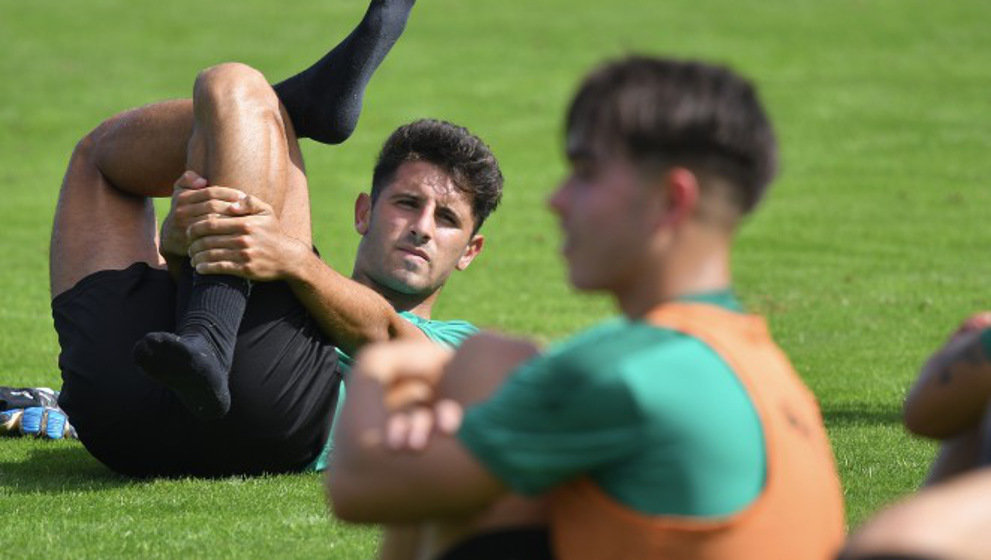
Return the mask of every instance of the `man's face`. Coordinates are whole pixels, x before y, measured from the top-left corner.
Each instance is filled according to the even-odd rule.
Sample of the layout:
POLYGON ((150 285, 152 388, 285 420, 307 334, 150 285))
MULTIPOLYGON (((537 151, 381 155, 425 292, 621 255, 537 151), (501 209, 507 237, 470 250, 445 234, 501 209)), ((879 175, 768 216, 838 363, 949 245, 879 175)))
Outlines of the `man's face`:
POLYGON ((378 285, 403 294, 431 294, 440 288, 454 269, 464 270, 482 248, 483 236, 473 235, 474 221, 469 195, 459 190, 445 171, 429 162, 414 161, 401 164, 390 183, 381 191, 373 206, 368 195, 361 195, 356 204, 356 229, 362 236, 355 264, 355 278, 371 280, 378 285))
POLYGON ((570 280, 576 288, 584 290, 601 290, 620 293, 635 282, 647 260, 648 242, 653 230, 653 222, 659 198, 644 182, 643 176, 629 160, 618 155, 602 156, 586 150, 569 146, 570 172, 549 200, 550 207, 558 215, 564 238, 562 252, 568 264, 570 280))

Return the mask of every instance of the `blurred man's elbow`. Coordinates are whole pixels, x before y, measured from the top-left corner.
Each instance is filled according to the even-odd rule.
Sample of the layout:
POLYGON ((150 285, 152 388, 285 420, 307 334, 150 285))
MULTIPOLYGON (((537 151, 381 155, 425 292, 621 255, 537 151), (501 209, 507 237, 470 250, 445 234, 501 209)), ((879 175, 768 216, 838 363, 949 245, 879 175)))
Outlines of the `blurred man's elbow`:
POLYGON ((938 430, 934 430, 932 419, 925 406, 911 396, 904 402, 902 417, 905 428, 913 434, 924 437, 932 438, 937 436, 938 430))
POLYGON ((929 401, 922 395, 909 395, 903 407, 903 424, 908 431, 918 436, 934 439, 945 439, 957 435, 968 427, 965 423, 962 423, 952 411, 943 410, 934 403, 929 401))
POLYGON ((349 477, 347 471, 336 468, 329 471, 325 482, 326 496, 330 510, 337 519, 353 523, 368 523, 375 521, 369 518, 369 513, 363 506, 366 502, 362 498, 358 482, 349 477))

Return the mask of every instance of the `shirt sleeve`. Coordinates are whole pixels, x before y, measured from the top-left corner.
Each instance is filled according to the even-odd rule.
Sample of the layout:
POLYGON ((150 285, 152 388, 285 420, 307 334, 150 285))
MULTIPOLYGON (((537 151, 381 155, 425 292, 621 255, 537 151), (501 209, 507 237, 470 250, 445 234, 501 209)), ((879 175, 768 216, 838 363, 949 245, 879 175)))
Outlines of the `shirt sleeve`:
POLYGON ((478 332, 478 328, 468 322, 459 320, 445 321, 426 320, 407 312, 401 312, 400 316, 407 320, 417 327, 433 341, 455 349, 467 339, 478 332))
POLYGON ((593 474, 598 467, 634 453, 643 440, 642 416, 629 390, 613 376, 603 375, 603 371, 591 372, 575 371, 549 357, 537 357, 521 366, 492 398, 468 410, 458 434, 460 441, 491 473, 517 492, 529 495, 539 494, 584 473, 593 474))
MULTIPOLYGON (((437 321, 425 320, 407 312, 403 312, 399 314, 420 329, 433 341, 454 348, 458 346, 465 340, 478 332, 477 327, 465 321, 437 321)), ((311 470, 322 471, 326 469, 334 447, 332 434, 325 443, 320 453, 309 467, 311 470)), ((353 358, 336 348, 338 355, 339 366, 346 379, 353 366, 353 358)), ((338 403, 333 415, 332 426, 336 426, 346 397, 346 383, 342 382, 339 389, 338 403)))
POLYGON ((987 358, 991 359, 991 327, 983 330, 980 336, 980 340, 984 353, 987 358))

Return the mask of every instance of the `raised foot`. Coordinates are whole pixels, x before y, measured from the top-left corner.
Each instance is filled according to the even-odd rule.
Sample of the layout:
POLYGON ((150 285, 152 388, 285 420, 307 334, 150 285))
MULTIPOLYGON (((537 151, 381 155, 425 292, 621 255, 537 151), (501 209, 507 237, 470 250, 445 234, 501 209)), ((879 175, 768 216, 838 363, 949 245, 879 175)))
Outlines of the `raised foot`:
POLYGON ((229 368, 222 365, 208 342, 198 337, 183 337, 167 332, 154 332, 146 335, 134 345, 133 354, 135 362, 146 374, 160 382, 173 391, 184 405, 192 412, 202 418, 221 418, 230 410, 230 394, 228 384, 229 368))

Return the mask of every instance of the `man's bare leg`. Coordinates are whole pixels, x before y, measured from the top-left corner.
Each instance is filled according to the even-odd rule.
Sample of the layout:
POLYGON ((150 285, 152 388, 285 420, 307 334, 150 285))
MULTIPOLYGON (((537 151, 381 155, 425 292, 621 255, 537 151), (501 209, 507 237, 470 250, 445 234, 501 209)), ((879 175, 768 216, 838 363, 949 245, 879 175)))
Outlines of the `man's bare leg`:
MULTIPOLYGON (((157 237, 152 206, 146 198, 171 196, 174 182, 187 167, 187 154, 194 123, 192 99, 161 102, 126 111, 107 119, 80 141, 75 148, 64 177, 54 220, 50 251, 50 284, 53 298, 69 289, 84 277, 101 270, 123 269, 135 262, 144 262, 155 267, 164 266, 155 241, 157 237)), ((294 141, 289 144, 293 166, 289 191, 285 195, 283 219, 296 237, 307 241, 310 235, 308 194, 298 145, 294 141)))
MULTIPOLYGON (((203 176, 212 184, 234 187, 268 202, 281 217, 291 183, 306 184, 291 123, 284 116, 275 93, 260 73, 244 65, 231 63, 204 70, 195 81, 193 103, 194 124, 188 151, 187 167, 203 176), (296 156, 290 156, 290 145, 296 156)), ((247 303, 251 285, 246 279, 224 275, 194 275, 189 303, 175 333, 149 333, 135 347, 135 359, 145 372, 172 389, 192 412, 205 417, 222 417, 231 407, 228 380, 238 328, 247 303)), ((283 220, 293 231, 286 232, 309 245, 310 237, 308 205, 304 203, 305 215, 300 215, 299 200, 291 200, 293 220, 283 220)))
POLYGON ((186 148, 192 127, 192 104, 188 101, 170 101, 128 111, 107 120, 78 143, 70 160, 63 182, 55 215, 50 250, 50 285, 53 298, 68 290, 83 278, 97 271, 123 269, 136 262, 144 262, 154 267, 164 266, 156 243, 157 235, 153 206, 147 197, 171 195, 172 183, 184 167, 186 148))

